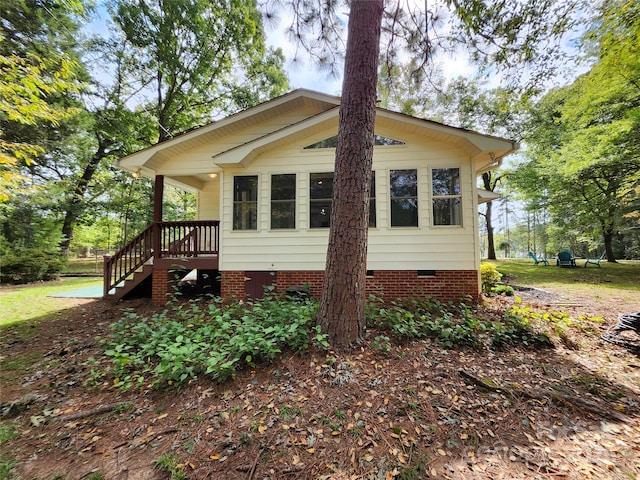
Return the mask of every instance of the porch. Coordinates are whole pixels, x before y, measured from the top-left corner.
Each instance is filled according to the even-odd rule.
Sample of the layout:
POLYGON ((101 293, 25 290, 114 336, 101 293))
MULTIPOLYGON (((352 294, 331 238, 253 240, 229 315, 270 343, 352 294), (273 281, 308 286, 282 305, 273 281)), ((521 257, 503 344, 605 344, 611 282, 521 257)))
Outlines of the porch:
POLYGON ((192 270, 205 271, 217 271, 219 267, 219 220, 210 221, 176 221, 172 222, 160 221, 153 223, 121 249, 113 255, 104 257, 104 271, 103 299, 119 300, 151 278, 152 282, 153 297, 166 295, 169 286, 168 273, 173 270, 188 272, 192 270), (164 294, 157 290, 164 289, 164 294))

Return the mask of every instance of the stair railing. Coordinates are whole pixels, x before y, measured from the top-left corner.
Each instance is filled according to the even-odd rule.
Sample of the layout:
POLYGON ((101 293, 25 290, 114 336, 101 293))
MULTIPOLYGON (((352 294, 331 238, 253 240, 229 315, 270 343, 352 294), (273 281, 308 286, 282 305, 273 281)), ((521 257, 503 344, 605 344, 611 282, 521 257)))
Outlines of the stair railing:
POLYGON ((103 297, 107 298, 111 290, 122 283, 137 270, 141 268, 153 258, 171 258, 194 257, 201 255, 217 255, 219 251, 219 221, 193 221, 159 222, 152 224, 112 256, 104 256, 104 276, 103 297), (158 250, 153 247, 157 244, 161 245, 158 250))

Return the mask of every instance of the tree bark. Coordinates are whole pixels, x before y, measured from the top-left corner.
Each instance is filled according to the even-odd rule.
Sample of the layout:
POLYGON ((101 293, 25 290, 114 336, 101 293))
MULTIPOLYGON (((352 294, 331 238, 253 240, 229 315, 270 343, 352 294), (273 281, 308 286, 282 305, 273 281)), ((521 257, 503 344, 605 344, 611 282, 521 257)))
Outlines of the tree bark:
POLYGON ((354 0, 351 5, 340 112, 334 176, 332 209, 324 284, 319 308, 318 321, 334 349, 344 351, 363 341, 365 330, 364 310, 366 298, 365 290, 370 186, 374 140, 380 36, 383 7, 383 0, 354 0))
POLYGON ((101 162, 107 155, 107 147, 104 143, 99 141, 99 145, 97 150, 87 164, 82 175, 75 186, 67 203, 65 214, 61 231, 62 235, 62 240, 60 244, 60 250, 66 254, 72 241, 75 227, 81 212, 84 197, 94 176, 97 169, 101 162))
MULTIPOLYGON (((492 222, 492 201, 488 201, 486 205, 485 219, 486 223, 487 234, 488 254, 487 258, 490 260, 496 260, 496 256, 494 236, 494 228, 492 222)), ((483 185, 486 190, 493 192, 497 184, 491 182, 492 176, 491 172, 486 172, 482 174, 483 185)))

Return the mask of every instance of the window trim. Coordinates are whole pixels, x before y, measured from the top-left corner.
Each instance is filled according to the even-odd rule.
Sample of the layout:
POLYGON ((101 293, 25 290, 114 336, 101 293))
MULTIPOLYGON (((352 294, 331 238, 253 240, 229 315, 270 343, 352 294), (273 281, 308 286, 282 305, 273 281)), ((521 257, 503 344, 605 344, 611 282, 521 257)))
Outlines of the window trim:
POLYGON ((464 207, 463 198, 462 175, 462 165, 457 165, 455 166, 431 166, 429 169, 429 186, 431 198, 430 200, 431 206, 431 226, 435 228, 459 228, 463 227, 463 211, 464 207), (459 194, 449 195, 435 195, 433 187, 433 170, 452 170, 457 168, 458 172, 458 177, 460 192, 459 194), (438 199, 459 199, 460 205, 460 223, 454 224, 435 224, 434 201, 438 199))
POLYGON ((260 175, 256 174, 246 174, 242 175, 232 175, 232 206, 231 231, 238 232, 254 232, 259 230, 260 206, 260 175), (256 200, 235 201, 236 179, 242 177, 256 178, 256 200), (255 228, 236 228, 235 222, 236 214, 236 206, 243 204, 243 205, 250 204, 255 204, 255 228))
POLYGON ((270 184, 269 189, 270 194, 269 199, 269 229, 278 231, 285 230, 296 230, 298 226, 298 208, 299 190, 298 173, 271 173, 269 177, 270 184), (281 227, 275 228, 273 225, 273 203, 278 204, 293 203, 293 219, 294 227, 281 227), (293 176, 294 190, 294 199, 273 199, 273 180, 274 176, 293 176))
POLYGON ((421 223, 420 214, 420 169, 416 167, 409 167, 405 168, 398 168, 388 169, 388 188, 387 190, 389 198, 389 208, 388 221, 389 228, 396 229, 411 229, 420 228, 421 223), (392 196, 392 185, 391 174, 395 171, 415 171, 416 180, 415 191, 415 196, 400 197, 392 196), (399 199, 415 199, 416 209, 416 225, 393 225, 393 201, 399 199))

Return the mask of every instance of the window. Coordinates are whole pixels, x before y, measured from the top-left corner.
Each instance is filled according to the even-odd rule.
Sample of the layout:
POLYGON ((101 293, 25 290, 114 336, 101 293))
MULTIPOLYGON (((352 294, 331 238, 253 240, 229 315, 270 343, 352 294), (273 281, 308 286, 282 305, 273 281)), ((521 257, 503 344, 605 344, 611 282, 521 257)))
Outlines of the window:
MULTIPOLYGON (((306 149, 304 150, 313 149, 336 148, 337 144, 337 136, 332 136, 334 137, 327 138, 323 140, 307 146, 302 149, 306 149)), ((384 146, 405 145, 405 142, 386 137, 375 135, 374 140, 374 146, 384 146)))
POLYGON ((258 187, 258 176, 235 176, 234 181, 233 225, 233 230, 257 230, 257 209, 258 187))
POLYGON ((433 211, 433 225, 461 225, 461 201, 460 168, 441 168, 439 169, 432 169, 432 189, 433 211))
POLYGON ((295 229, 296 198, 296 174, 280 174, 271 176, 271 229, 295 229))
POLYGON ((370 187, 369 210, 369 220, 368 227, 372 228, 376 227, 376 202, 375 198, 376 194, 375 185, 375 171, 373 171, 371 181, 370 187))
POLYGON ((328 173, 310 173, 310 220, 309 222, 310 228, 318 228, 329 227, 331 207, 332 203, 333 175, 333 171, 328 173))
POLYGON ((418 227, 417 170, 412 170, 392 170, 390 173, 390 189, 391 211, 391 227, 418 227))
MULTIPOLYGON (((324 228, 329 227, 333 192, 333 172, 329 173, 310 173, 310 228, 324 228)), ((372 172, 369 206, 369 227, 376 227, 375 191, 375 172, 372 172)))

